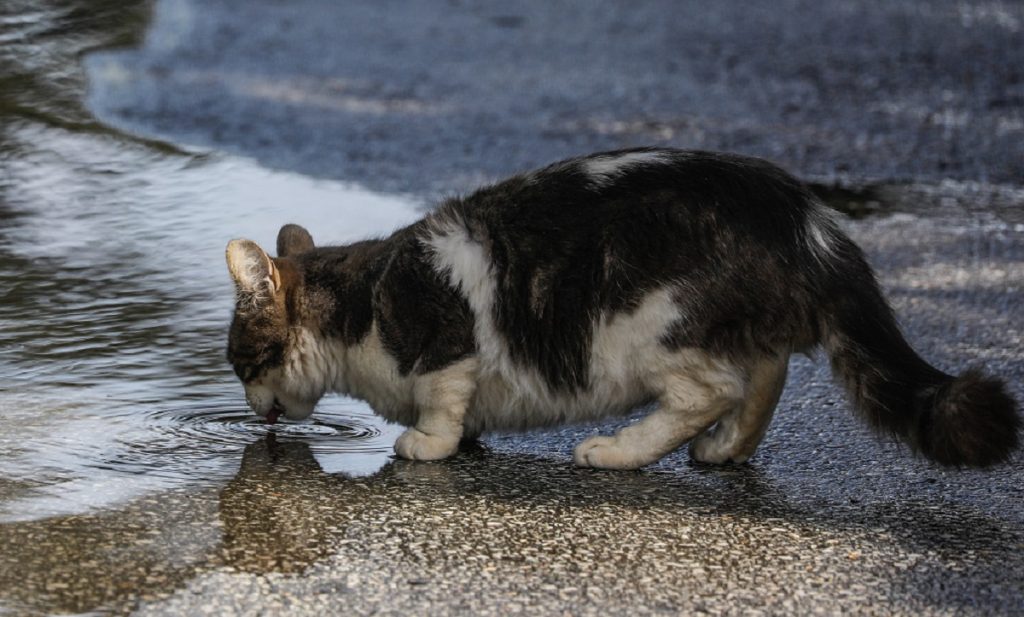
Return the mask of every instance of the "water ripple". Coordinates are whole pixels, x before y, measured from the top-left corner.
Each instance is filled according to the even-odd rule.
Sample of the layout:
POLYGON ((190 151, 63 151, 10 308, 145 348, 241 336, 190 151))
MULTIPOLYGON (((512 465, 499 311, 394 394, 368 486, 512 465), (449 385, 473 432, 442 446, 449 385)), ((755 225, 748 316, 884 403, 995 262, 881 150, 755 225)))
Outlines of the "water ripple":
POLYGON ((190 482, 202 482, 211 478, 210 460, 212 455, 240 454, 246 445, 273 433, 279 441, 301 441, 309 444, 312 450, 326 455, 389 451, 391 443, 381 428, 382 422, 369 415, 362 416, 340 410, 318 410, 312 418, 299 422, 283 421, 271 426, 242 405, 198 405, 154 410, 147 413, 132 413, 130 419, 124 419, 131 424, 117 437, 113 455, 107 453, 94 457, 86 456, 87 466, 126 474, 140 474, 190 482))

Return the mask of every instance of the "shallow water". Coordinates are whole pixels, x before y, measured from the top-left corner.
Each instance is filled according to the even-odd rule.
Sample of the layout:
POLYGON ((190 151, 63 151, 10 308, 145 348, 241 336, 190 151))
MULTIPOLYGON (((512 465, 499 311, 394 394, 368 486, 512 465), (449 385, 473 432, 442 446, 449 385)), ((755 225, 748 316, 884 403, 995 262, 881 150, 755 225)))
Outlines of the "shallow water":
MULTIPOLYGON (((278 226, 292 221, 310 227, 318 243, 339 243, 387 232, 418 217, 419 204, 405 197, 374 194, 354 186, 265 169, 250 160, 194 151, 124 135, 100 125, 68 95, 84 85, 75 56, 84 48, 119 40, 139 24, 101 19, 126 3, 81 3, 96 10, 76 17, 68 8, 8 5, 0 15, 1 65, 12 76, 0 98, 0 379, 0 448, 4 452, 0 499, 0 521, 30 520, 103 508, 174 486, 221 483, 236 473, 243 448, 272 431, 280 439, 303 440, 326 472, 370 474, 386 462, 397 430, 376 419, 364 404, 338 397, 326 399, 312 421, 267 427, 247 410, 240 387, 224 358, 226 327, 231 314, 233 292, 223 259, 224 246, 231 238, 248 237, 272 249, 278 226), (113 30, 90 30, 91 18, 113 30), (50 95, 60 89, 63 100, 50 95)), ((92 87, 102 87, 102 78, 92 77, 92 87)))

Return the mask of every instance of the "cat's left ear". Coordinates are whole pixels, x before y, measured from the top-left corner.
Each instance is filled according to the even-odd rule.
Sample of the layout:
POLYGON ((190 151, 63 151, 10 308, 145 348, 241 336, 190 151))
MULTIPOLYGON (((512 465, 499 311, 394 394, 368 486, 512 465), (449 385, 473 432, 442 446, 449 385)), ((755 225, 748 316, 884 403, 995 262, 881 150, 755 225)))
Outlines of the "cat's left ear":
POLYGON ((252 240, 233 240, 227 245, 226 256, 229 271, 234 281, 240 297, 246 297, 255 302, 271 299, 281 286, 281 277, 271 258, 252 240))
POLYGON ((309 251, 314 248, 314 242, 311 235, 304 227, 294 224, 286 224, 280 230, 277 239, 277 253, 278 257, 291 257, 301 253, 309 251))

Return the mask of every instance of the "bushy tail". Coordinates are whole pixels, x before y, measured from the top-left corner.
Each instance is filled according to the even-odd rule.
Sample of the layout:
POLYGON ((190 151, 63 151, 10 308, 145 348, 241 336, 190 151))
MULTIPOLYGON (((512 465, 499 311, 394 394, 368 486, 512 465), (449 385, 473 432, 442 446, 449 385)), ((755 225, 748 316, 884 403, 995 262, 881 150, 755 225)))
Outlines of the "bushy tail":
POLYGON ((859 249, 844 237, 832 265, 822 341, 829 354, 834 372, 841 379, 858 410, 875 429, 895 435, 926 457, 944 465, 985 467, 1005 461, 1018 446, 1021 422, 1015 401, 1009 396, 1002 381, 971 369, 954 378, 924 361, 908 344, 901 333, 895 319, 859 249))

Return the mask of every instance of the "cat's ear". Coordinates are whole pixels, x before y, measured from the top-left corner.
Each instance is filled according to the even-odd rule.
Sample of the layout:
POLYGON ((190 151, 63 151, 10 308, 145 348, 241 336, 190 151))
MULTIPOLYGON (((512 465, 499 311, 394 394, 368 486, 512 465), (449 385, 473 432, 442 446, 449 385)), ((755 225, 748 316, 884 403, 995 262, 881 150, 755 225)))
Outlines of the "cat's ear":
POLYGON ((271 299, 281 286, 280 275, 272 260, 254 241, 243 240, 233 240, 227 245, 226 254, 228 268, 237 288, 239 300, 245 299, 247 304, 256 305, 271 299))
POLYGON ((294 224, 287 224, 281 228, 277 237, 277 253, 278 257, 290 257, 300 253, 314 249, 314 243, 311 235, 304 227, 294 224))

